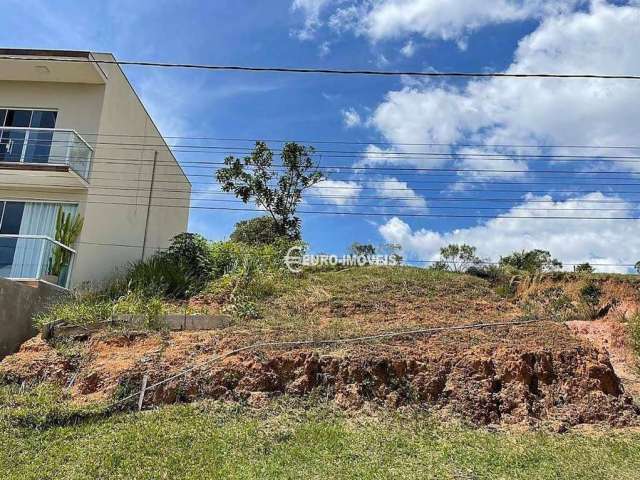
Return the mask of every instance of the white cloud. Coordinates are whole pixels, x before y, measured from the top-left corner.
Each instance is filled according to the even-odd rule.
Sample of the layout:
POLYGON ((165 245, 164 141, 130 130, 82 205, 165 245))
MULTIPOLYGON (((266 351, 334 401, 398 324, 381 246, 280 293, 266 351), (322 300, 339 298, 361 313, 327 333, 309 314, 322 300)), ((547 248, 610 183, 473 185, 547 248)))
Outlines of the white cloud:
POLYGON ((581 0, 532 0, 522 1, 500 0, 466 1, 436 0, 385 0, 375 3, 362 20, 360 28, 371 40, 380 40, 399 37, 413 33, 422 35, 427 38, 438 38, 446 40, 456 40, 484 26, 524 20, 531 18, 540 18, 544 16, 573 9, 581 0))
POLYGON ((416 48, 416 46, 412 40, 409 40, 400 50, 401 54, 407 58, 411 58, 415 54, 416 48))
POLYGON ((327 6, 333 0, 293 0, 291 7, 292 12, 301 11, 304 17, 304 26, 300 29, 293 32, 300 40, 310 40, 314 38, 316 29, 322 24, 320 17, 323 8, 327 6))
POLYGON ((322 42, 318 48, 318 55, 322 58, 327 56, 331 51, 330 43, 326 41, 322 42))
MULTIPOLYGON (((420 148, 399 145, 403 143, 482 143, 487 145, 522 144, 632 145, 637 143, 637 120, 640 116, 640 97, 636 83, 624 80, 542 79, 495 79, 470 81, 465 87, 455 88, 429 82, 424 82, 387 93, 385 100, 375 109, 368 123, 373 126, 393 145, 389 151, 416 151, 420 148)), ((640 8, 612 5, 596 2, 589 11, 548 18, 531 34, 521 41, 508 72, 610 73, 635 74, 640 70, 640 8)), ((407 155, 405 160, 389 162, 379 159, 376 163, 405 163, 415 165, 427 163, 407 155)), ((515 151, 503 149, 498 152, 507 156, 515 151)), ((431 158, 429 167, 439 163, 431 158)), ((476 166, 485 162, 475 161, 476 166)), ((366 162, 375 163, 369 158, 366 162)))
MULTIPOLYGON (((550 251, 557 258, 566 263, 579 263, 588 261, 592 263, 632 264, 640 259, 640 220, 616 220, 610 218, 632 216, 637 210, 629 203, 619 203, 609 206, 620 211, 570 211, 577 208, 607 208, 605 204, 592 201, 621 201, 596 192, 569 200, 549 203, 538 203, 531 200, 553 200, 549 197, 529 197, 521 204, 512 208, 506 213, 476 226, 442 233, 426 229, 413 230, 407 223, 396 217, 379 227, 379 233, 388 242, 401 244, 408 257, 413 259, 438 260, 440 248, 452 243, 465 243, 476 246, 481 257, 496 261, 502 256, 517 250, 538 248, 550 251), (539 218, 547 216, 578 217, 599 217, 608 218, 603 220, 549 219, 539 218), (530 209, 550 209, 547 211, 534 211, 530 209), (535 218, 505 218, 514 216, 535 218)), ((601 270, 614 271, 627 271, 624 267, 602 267, 601 270)))
POLYGON ((313 187, 308 191, 311 196, 322 196, 320 197, 315 197, 326 203, 332 203, 339 206, 347 206, 353 204, 360 194, 362 190, 362 186, 358 183, 353 181, 327 180, 324 180, 313 187))
MULTIPOLYGON (((453 40, 462 48, 466 47, 465 39, 467 35, 485 26, 539 18, 573 11, 578 5, 586 4, 587 0, 461 0, 358 0, 349 2, 343 1, 334 3, 342 4, 329 14, 328 24, 336 32, 352 31, 357 35, 363 35, 373 41, 401 38, 408 35, 417 34, 429 39, 453 40)), ((331 0, 294 0, 293 7, 305 12, 305 30, 311 26, 314 30, 321 22, 321 13, 331 0)))
POLYGON ((347 128, 351 128, 355 127, 360 126, 362 122, 359 114, 353 107, 342 111, 343 120, 344 124, 347 128))
POLYGON ((393 177, 388 177, 383 180, 381 180, 376 183, 371 182, 370 186, 375 187, 376 195, 391 199, 395 199, 394 202, 399 206, 403 206, 413 208, 423 208, 427 206, 427 203, 424 198, 418 195, 413 189, 408 186, 407 182, 401 181, 393 177))

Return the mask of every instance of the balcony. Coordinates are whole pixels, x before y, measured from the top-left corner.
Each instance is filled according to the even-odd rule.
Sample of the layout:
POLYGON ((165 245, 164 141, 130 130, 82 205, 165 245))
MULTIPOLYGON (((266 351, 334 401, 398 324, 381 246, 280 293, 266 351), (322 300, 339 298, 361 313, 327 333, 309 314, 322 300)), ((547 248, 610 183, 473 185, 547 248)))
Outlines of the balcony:
POLYGON ((71 171, 80 177, 84 182, 88 181, 93 153, 92 147, 79 135, 75 131, 66 129, 28 128, 13 127, 0 127, 0 169, 9 170, 31 170, 48 172, 55 171, 71 171))
POLYGON ((1 234, 0 239, 0 276, 17 281, 44 281, 67 289, 71 278, 76 251, 69 247, 46 236, 36 235, 13 235, 1 234))

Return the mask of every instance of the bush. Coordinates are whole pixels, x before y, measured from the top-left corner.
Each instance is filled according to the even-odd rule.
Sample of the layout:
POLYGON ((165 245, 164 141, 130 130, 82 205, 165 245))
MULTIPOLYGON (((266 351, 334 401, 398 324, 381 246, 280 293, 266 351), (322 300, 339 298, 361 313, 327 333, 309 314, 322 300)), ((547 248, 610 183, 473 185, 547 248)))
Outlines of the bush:
POLYGON ((562 263, 551 256, 550 252, 542 250, 536 249, 528 251, 515 252, 500 259, 500 266, 531 273, 551 272, 562 268, 562 263))
POLYGON ((261 245, 272 244, 284 238, 277 233, 277 225, 275 221, 271 216, 265 215, 236 223, 235 228, 230 237, 231 241, 243 243, 249 245, 261 245))
POLYGON ((587 262, 574 266, 574 272, 576 273, 589 274, 594 273, 595 269, 587 262))
POLYGON ((580 289, 580 295, 581 301, 585 308, 587 316, 591 319, 596 318, 602 292, 600 287, 594 282, 590 282, 580 289))

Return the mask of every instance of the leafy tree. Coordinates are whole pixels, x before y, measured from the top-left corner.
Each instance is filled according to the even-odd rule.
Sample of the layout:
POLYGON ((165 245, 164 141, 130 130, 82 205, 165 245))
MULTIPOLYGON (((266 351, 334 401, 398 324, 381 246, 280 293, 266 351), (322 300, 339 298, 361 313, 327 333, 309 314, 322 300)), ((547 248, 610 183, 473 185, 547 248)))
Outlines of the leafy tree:
POLYGON ((373 245, 369 244, 362 244, 355 242, 350 246, 350 252, 354 255, 360 256, 361 255, 368 256, 372 256, 376 254, 376 249, 373 245))
POLYGON ((508 267, 533 273, 554 271, 562 268, 562 263, 551 256, 550 252, 538 249, 528 251, 515 252, 500 259, 500 266, 504 267, 508 267))
POLYGON ((255 246, 262 245, 272 244, 283 237, 278 234, 276 230, 277 228, 275 220, 270 216, 266 215, 246 220, 241 221, 235 224, 235 228, 229 238, 233 241, 255 246))
POLYGON ((387 255, 398 265, 402 264, 403 260, 402 250, 402 246, 400 244, 392 243, 387 243, 382 245, 382 249, 385 253, 387 255))
POLYGON ((273 219, 276 235, 285 236, 292 240, 300 240, 301 236, 300 218, 295 215, 298 204, 301 200, 303 191, 323 180, 323 175, 317 170, 317 166, 311 157, 315 149, 290 142, 285 144, 282 149, 280 165, 273 165, 273 154, 264 141, 258 141, 252 153, 242 159, 231 156, 227 157, 224 162, 226 166, 217 170, 216 177, 224 192, 232 192, 245 203, 253 199, 257 205, 265 209, 273 219))
POLYGON ((596 270, 587 262, 574 266, 574 272, 577 273, 592 273, 596 270))
POLYGON ((440 249, 440 254, 441 260, 435 263, 433 268, 440 270, 450 270, 456 272, 464 272, 472 266, 478 265, 482 263, 482 261, 476 254, 476 247, 465 244, 451 244, 440 249))
POLYGON ((635 263, 634 267, 637 273, 640 273, 640 261, 639 261, 635 263))

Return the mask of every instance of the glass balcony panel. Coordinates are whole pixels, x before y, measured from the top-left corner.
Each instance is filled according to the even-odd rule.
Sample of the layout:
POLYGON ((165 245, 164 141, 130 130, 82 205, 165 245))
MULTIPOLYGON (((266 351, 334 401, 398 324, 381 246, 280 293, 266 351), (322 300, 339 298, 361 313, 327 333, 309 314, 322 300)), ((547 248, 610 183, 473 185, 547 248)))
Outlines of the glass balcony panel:
POLYGON ((44 236, 14 235, 0 235, 0 276, 16 280, 43 280, 67 289, 70 280, 75 254, 74 250, 44 236))
POLYGON ((92 148, 75 132, 70 130, 35 128, 0 127, 0 162, 67 165, 84 179, 88 180, 93 152, 92 148))

